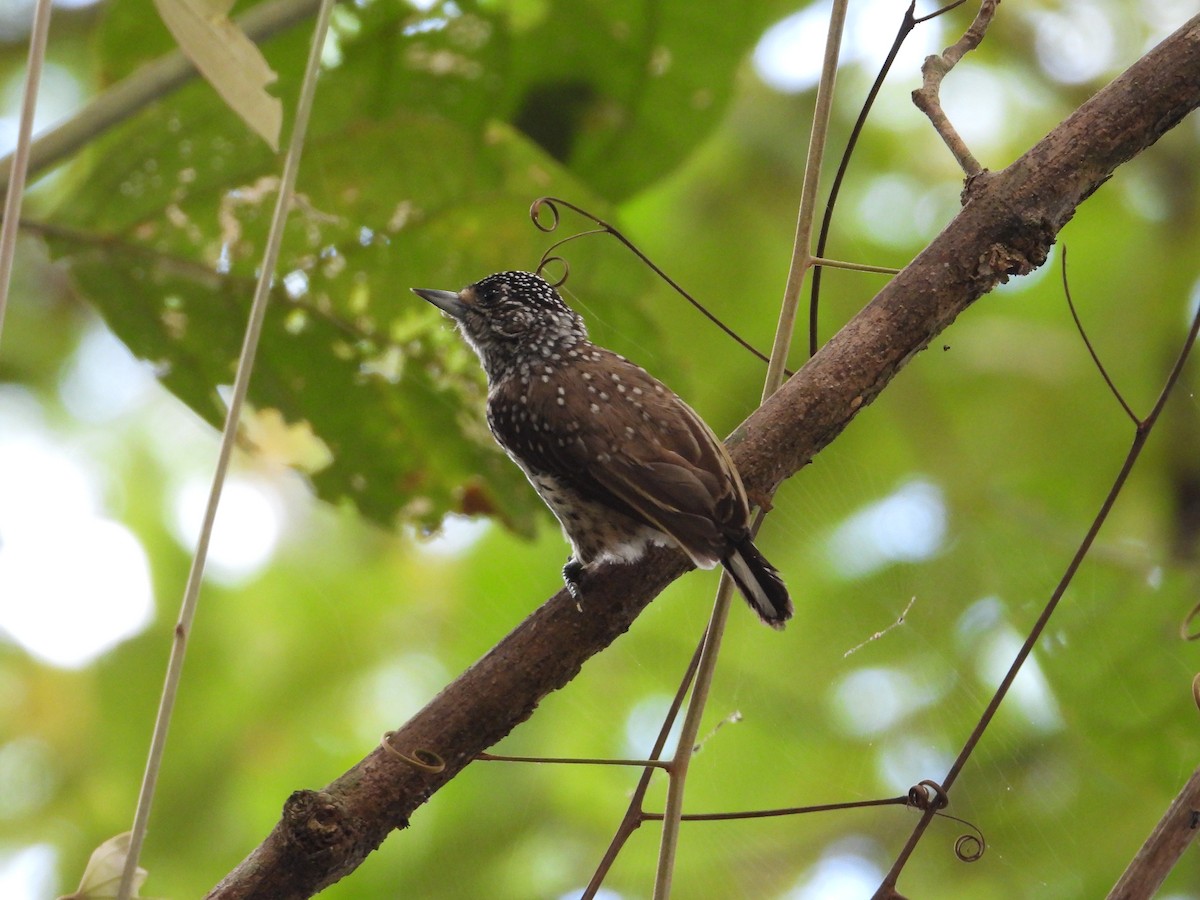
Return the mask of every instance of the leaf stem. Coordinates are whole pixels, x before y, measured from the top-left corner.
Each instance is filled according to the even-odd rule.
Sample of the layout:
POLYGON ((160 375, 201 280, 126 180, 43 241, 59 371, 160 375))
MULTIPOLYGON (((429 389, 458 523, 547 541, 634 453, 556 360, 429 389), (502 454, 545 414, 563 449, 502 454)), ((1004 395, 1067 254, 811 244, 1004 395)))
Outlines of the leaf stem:
POLYGON ((727 573, 722 572, 713 609, 703 645, 692 691, 676 748, 667 770, 669 775, 668 789, 654 890, 654 900, 666 900, 670 894, 678 841, 678 832, 683 813, 683 802, 688 770, 695 746, 701 718, 707 702, 729 609, 733 583, 727 573))
POLYGON ((203 522, 181 605, 147 763, 136 810, 130 845, 117 895, 118 900, 128 900, 146 831, 155 788, 164 753, 166 737, 180 682, 187 641, 194 620, 212 529, 235 440, 243 403, 247 393, 283 236, 285 222, 289 211, 316 87, 322 49, 332 12, 333 0, 321 0, 301 89, 273 216, 236 373, 203 522))
POLYGON ((842 34, 848 0, 834 0, 831 12, 822 72, 816 95, 813 127, 811 132, 792 257, 762 397, 764 401, 782 385, 789 347, 792 341, 801 292, 807 272, 812 264, 811 239, 822 164, 828 132, 842 34))
MULTIPOLYGON (((821 167, 832 109, 833 94, 848 0, 834 0, 830 14, 822 72, 818 87, 792 258, 762 396, 764 401, 779 388, 783 381, 805 274, 812 263, 811 239, 821 167)), ((691 696, 683 723, 681 735, 669 769, 669 781, 655 882, 654 900, 667 900, 671 889, 688 769, 714 674, 732 593, 732 580, 723 572, 718 589, 691 696)), ((754 532, 761 523, 764 513, 760 511, 754 524, 754 532)))
POLYGON ((11 171, 12 175, 5 199, 2 225, 0 225, 0 337, 2 333, 15 253, 16 242, 30 150, 30 142, 38 91, 45 55, 51 11, 51 0, 37 0, 31 31, 26 79, 19 121, 16 147, 12 155, 11 171))

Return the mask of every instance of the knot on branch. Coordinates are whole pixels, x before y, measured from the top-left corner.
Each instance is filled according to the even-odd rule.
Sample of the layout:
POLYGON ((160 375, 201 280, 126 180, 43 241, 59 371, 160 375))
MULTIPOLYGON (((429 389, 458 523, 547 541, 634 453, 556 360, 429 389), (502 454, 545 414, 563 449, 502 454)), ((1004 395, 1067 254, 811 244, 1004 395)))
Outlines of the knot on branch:
POLYGON ((989 289, 998 283, 1005 284, 1010 277, 1027 275, 1046 263, 1056 231, 1044 220, 1039 221, 1024 219, 1011 221, 1001 232, 996 240, 979 258, 978 277, 989 289))
POLYGON ((306 859, 311 860, 318 857, 341 856, 354 841, 352 829, 348 827, 342 808, 330 794, 321 791, 301 790, 290 795, 283 807, 281 826, 286 842, 306 859))

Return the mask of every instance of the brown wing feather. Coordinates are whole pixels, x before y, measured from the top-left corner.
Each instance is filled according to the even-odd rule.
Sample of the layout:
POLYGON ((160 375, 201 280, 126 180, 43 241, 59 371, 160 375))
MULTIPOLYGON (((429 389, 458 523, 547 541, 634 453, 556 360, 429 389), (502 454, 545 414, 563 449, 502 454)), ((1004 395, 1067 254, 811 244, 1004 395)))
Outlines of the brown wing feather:
POLYGON ((747 533, 748 509, 744 489, 723 445, 694 411, 645 371, 598 347, 589 351, 569 367, 572 378, 555 378, 556 384, 535 377, 522 387, 513 379, 503 390, 524 391, 529 420, 519 437, 497 435, 504 443, 521 438, 521 456, 541 470, 567 477, 581 493, 654 527, 673 537, 698 565, 710 567, 727 555, 731 543, 747 533))
POLYGON ((727 548, 728 540, 710 517, 701 512, 689 512, 686 508, 682 509, 652 492, 661 483, 654 479, 652 467, 634 465, 612 466, 592 472, 597 480, 636 511, 640 519, 669 535, 682 547, 699 567, 710 568, 720 561, 727 548))

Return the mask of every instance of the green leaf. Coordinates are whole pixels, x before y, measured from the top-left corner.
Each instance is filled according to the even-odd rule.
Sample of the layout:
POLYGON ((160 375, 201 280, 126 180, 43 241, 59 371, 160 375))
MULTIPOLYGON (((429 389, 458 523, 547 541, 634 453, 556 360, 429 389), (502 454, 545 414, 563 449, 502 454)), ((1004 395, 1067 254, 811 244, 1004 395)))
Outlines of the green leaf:
MULTIPOLYGON (((679 105, 679 94, 696 88, 675 69, 667 91, 647 65, 630 66, 630 53, 649 60, 664 35, 686 32, 682 7, 673 4, 612 8, 598 3, 579 16, 544 16, 519 5, 486 9, 468 4, 461 10, 343 9, 336 20, 306 152, 248 401, 289 428, 306 428, 333 459, 311 477, 322 498, 351 502, 372 520, 390 524, 398 518, 432 529, 446 511, 490 512, 527 534, 538 504, 518 471, 497 449, 482 424, 482 377, 475 360, 442 319, 408 294, 409 286, 459 287, 497 269, 533 268, 549 240, 528 223, 531 200, 551 191, 611 217, 599 195, 627 192, 666 171, 716 119, 714 108, 679 105), (544 150, 560 138, 530 123, 528 101, 559 77, 566 47, 597 96, 621 99, 625 114, 575 141, 565 164, 590 179, 583 184, 544 150), (598 29, 611 36, 617 56, 587 50, 598 29), (540 147, 504 120, 510 117, 540 138, 540 147)), ((196 82, 97 142, 89 175, 61 200, 70 217, 48 228, 55 252, 68 258, 76 285, 139 356, 156 361, 164 384, 213 425, 226 413, 216 388, 231 381, 277 183, 278 159, 248 133, 232 128, 210 88, 196 82)), ((634 303, 650 277, 630 260, 615 270, 616 244, 595 240, 571 246, 571 291, 601 316, 595 331, 644 335, 653 329, 634 303)), ((721 34, 704 78, 724 84, 755 33, 751 15, 721 34)), ((266 47, 271 64, 284 76, 283 94, 294 93, 308 36, 300 28, 266 47)), ((111 37, 131 24, 128 3, 115 6, 100 46, 108 57, 118 52, 111 37)), ((684 41, 688 65, 701 65, 698 45, 684 41)))
MULTIPOLYGON (((644 189, 671 172, 720 123, 743 63, 767 25, 792 8, 783 2, 744 3, 734 11, 676 0, 635 0, 571 2, 466 2, 419 10, 393 2, 338 7, 325 55, 329 69, 318 93, 318 110, 311 128, 336 127, 363 115, 382 116, 399 107, 440 115, 481 132, 488 120, 500 119, 516 125, 600 195, 614 202, 644 189)), ((102 78, 108 82, 130 73, 139 63, 130 46, 158 53, 171 49, 164 32, 146 12, 146 0, 112 2, 99 38, 102 78)), ((263 47, 266 58, 282 78, 280 92, 287 100, 303 63, 309 29, 300 27, 263 47)))
POLYGON ((516 34, 504 71, 501 110, 515 123, 602 195, 614 200, 625 199, 666 175, 701 142, 722 116, 737 81, 736 72, 768 24, 788 9, 787 5, 761 2, 730 6, 675 0, 619 0, 547 6, 535 25, 516 34))
MULTIPOLYGON (((307 422, 332 455, 332 463, 312 476, 320 496, 335 502, 350 499, 368 517, 389 525, 399 516, 431 529, 446 511, 495 512, 521 531, 528 531, 535 504, 518 470, 499 452, 482 423, 482 379, 478 364, 441 318, 406 290, 420 284, 458 285, 513 260, 535 260, 539 233, 524 221, 523 206, 539 188, 529 178, 545 161, 521 136, 496 125, 487 144, 475 145, 447 122, 399 115, 390 121, 361 126, 351 140, 330 138, 309 148, 309 167, 325 174, 298 195, 248 397, 256 410, 277 410, 286 423, 307 422), (327 212, 329 198, 360 191, 355 218, 327 212), (429 155, 421 147, 444 146, 444 153, 429 155), (445 255, 441 247, 464 248, 445 255)), ((76 284, 138 355, 156 362, 165 385, 215 426, 226 414, 216 386, 231 383, 253 289, 254 269, 274 198, 275 182, 253 144, 216 164, 212 156, 185 166, 178 140, 174 160, 159 154, 162 180, 175 185, 169 209, 153 214, 138 202, 106 207, 105 194, 139 195, 145 176, 109 169, 77 198, 78 224, 100 223, 103 233, 58 227, 47 231, 53 250, 68 257, 76 284), (211 175, 215 166, 240 189, 223 190, 211 175)))

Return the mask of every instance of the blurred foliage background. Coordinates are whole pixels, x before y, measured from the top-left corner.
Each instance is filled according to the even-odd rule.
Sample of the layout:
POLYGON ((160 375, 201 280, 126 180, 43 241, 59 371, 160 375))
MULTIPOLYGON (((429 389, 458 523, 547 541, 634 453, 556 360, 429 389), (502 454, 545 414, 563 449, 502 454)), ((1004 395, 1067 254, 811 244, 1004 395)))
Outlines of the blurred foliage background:
MULTIPOLYGON (((558 587, 566 548, 552 520, 482 427, 482 373, 446 322, 407 291, 410 286, 457 288, 494 270, 533 267, 550 240, 527 221, 532 199, 559 194, 614 222, 713 311, 760 347, 769 347, 788 262, 827 7, 779 1, 720 7, 683 1, 361 2, 338 7, 274 300, 249 398, 256 411, 223 506, 145 854, 149 897, 199 897, 266 835, 291 790, 322 786, 356 761, 558 587)), ((92 847, 129 826, 186 572, 280 163, 203 83, 196 81, 125 120, 32 188, 0 368, 0 895, 42 897, 73 889, 92 847)), ((895 796, 923 778, 941 779, 1089 525, 1133 434, 1088 357, 1063 300, 1057 250, 1047 267, 982 299, 778 496, 759 543, 788 578, 797 619, 777 635, 736 607, 687 801, 691 812, 749 809, 895 796)), ((954 858, 955 822, 936 822, 899 884, 920 898, 1093 897, 1107 891, 1200 758, 1200 717, 1188 689, 1200 655, 1178 632, 1198 593, 1200 368, 1192 365, 1085 567, 954 791, 952 811, 982 828, 989 850, 973 865, 954 858)), ((521 898, 578 896, 622 814, 636 771, 479 763, 454 780, 355 873, 323 897, 521 898)), ((1095 194, 1066 229, 1073 296, 1100 355, 1135 410, 1148 411, 1200 299, 1199 126, 1194 115, 1095 194)), ((1189 2, 1043 1, 1002 7, 984 45, 946 80, 946 108, 984 165, 1000 169, 1194 11, 1189 2)), ((961 174, 909 100, 922 57, 957 39, 976 11, 969 5, 918 29, 896 65, 851 165, 828 255, 901 267, 956 213, 961 174)), ((873 892, 916 818, 894 808, 684 827, 676 884, 679 897, 861 897, 873 892)), ((754 409, 766 368, 711 327, 609 238, 571 243, 569 293, 599 340, 669 381, 723 434, 754 409)), ((497 749, 510 754, 643 756, 705 623, 715 577, 693 573, 671 587, 623 637, 497 749)), ((41 112, 47 125, 174 45, 147 0, 56 4, 41 112)), ((898 0, 852 3, 830 147, 838 152, 906 6, 898 0)), ((31 6, 13 2, 0 11, 0 138, 14 132, 31 6)), ((648 824, 630 841, 605 886, 608 899, 649 895, 658 835, 648 824)), ((825 272, 822 340, 873 296, 882 276, 825 272)), ((309 34, 300 26, 263 45, 290 111, 309 34)), ((1200 898, 1200 866, 1193 852, 1174 871, 1163 896, 1200 898)))

